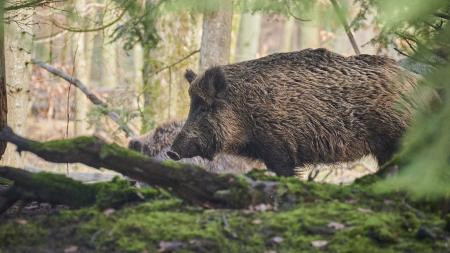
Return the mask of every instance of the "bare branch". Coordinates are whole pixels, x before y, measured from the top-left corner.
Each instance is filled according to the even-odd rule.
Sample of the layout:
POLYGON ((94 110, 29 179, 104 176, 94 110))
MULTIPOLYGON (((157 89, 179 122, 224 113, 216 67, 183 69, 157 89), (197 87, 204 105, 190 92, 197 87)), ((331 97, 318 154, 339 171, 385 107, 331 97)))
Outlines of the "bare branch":
POLYGON ((359 55, 360 53, 360 51, 358 47, 355 39, 351 31, 347 21, 339 5, 336 0, 330 0, 338 17, 340 21, 344 27, 345 31, 356 54, 359 55))
POLYGON ((65 73, 62 71, 52 66, 41 61, 36 60, 32 60, 32 63, 63 79, 76 87, 82 91, 93 104, 102 107, 102 112, 107 115, 116 123, 117 123, 120 129, 125 132, 126 135, 131 137, 136 135, 134 131, 124 122, 116 112, 109 110, 108 104, 102 100, 92 92, 91 92, 87 86, 78 79, 65 73))

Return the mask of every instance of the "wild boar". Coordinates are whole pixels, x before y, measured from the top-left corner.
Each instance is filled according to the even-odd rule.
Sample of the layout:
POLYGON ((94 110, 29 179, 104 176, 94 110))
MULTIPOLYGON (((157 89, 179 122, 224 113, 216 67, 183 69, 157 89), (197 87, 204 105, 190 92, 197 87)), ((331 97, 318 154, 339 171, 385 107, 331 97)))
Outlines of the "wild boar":
POLYGON ((410 123, 416 103, 408 96, 417 86, 417 77, 400 67, 394 60, 382 56, 364 55, 345 57, 324 49, 308 49, 298 52, 280 53, 254 60, 209 68, 199 76, 189 69, 184 75, 189 83, 190 109, 188 117, 181 131, 176 137, 168 154, 174 160, 199 156, 211 160, 219 153, 235 154, 264 161, 267 167, 279 175, 290 176, 295 174, 294 168, 305 164, 330 163, 353 161, 366 155, 373 154, 381 165, 390 159, 398 144, 400 138, 410 123))

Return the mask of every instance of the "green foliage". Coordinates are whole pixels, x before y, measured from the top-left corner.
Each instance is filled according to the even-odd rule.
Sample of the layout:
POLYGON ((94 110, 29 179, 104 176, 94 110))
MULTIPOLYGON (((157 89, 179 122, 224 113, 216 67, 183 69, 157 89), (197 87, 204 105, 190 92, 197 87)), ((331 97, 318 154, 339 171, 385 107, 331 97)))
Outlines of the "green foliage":
POLYGON ((401 189, 406 190, 415 197, 438 198, 450 196, 450 147, 450 29, 449 25, 450 13, 450 2, 443 0, 421 1, 416 0, 412 1, 377 1, 377 7, 380 14, 379 21, 383 29, 380 35, 384 40, 390 38, 399 38, 405 40, 412 59, 434 66, 424 77, 422 88, 419 93, 425 97, 427 96, 427 87, 433 87, 438 91, 440 98, 429 101, 431 110, 423 108, 417 112, 414 122, 404 138, 401 150, 397 159, 402 168, 401 173, 385 182, 378 185, 378 189, 383 190, 401 189))
MULTIPOLYGON (((294 16, 304 18, 309 18, 310 11, 317 5, 317 1, 311 0, 303 0, 299 1, 285 0, 241 0, 239 1, 233 1, 233 8, 244 12, 248 12, 252 13, 256 12, 273 13, 289 16, 294 16)), ((169 0, 164 3, 164 10, 169 12, 176 11, 174 12, 187 11, 191 13, 207 13, 219 10, 220 9, 229 8, 229 0, 224 1, 222 0, 199 0, 195 1, 189 0, 169 0)))
POLYGON ((113 42, 121 38, 124 42, 124 50, 131 50, 137 43, 152 48, 156 47, 160 39, 157 32, 156 25, 157 20, 160 14, 159 6, 162 1, 139 1, 117 0, 115 1, 126 10, 129 16, 125 21, 116 28, 112 34, 113 42))
POLYGON ((438 51, 444 49, 436 44, 439 40, 438 38, 447 25, 448 21, 449 7, 450 3, 445 0, 432 0, 428 1, 416 0, 404 0, 394 1, 384 0, 380 1, 370 0, 354 0, 355 4, 359 5, 360 9, 354 20, 351 23, 351 27, 356 30, 362 27, 363 23, 371 16, 375 17, 373 22, 381 28, 380 32, 371 42, 382 47, 392 46, 405 55, 409 55, 414 57, 420 61, 427 61, 430 55, 423 55, 427 52, 432 52, 436 54, 435 57, 444 57, 448 56, 448 51, 443 55, 438 51), (447 15, 447 19, 440 17, 439 14, 447 15))

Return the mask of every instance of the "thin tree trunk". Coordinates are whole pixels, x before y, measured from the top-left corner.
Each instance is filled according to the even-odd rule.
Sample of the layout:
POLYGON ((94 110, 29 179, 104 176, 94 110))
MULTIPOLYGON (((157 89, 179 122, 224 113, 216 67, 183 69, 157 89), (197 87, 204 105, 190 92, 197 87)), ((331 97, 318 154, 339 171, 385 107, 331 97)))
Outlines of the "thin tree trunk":
POLYGON ((317 16, 316 15, 315 20, 307 22, 302 22, 300 25, 300 34, 299 32, 300 40, 300 48, 302 49, 311 48, 315 48, 320 47, 319 25, 319 17, 317 16))
MULTIPOLYGON (((90 64, 89 49, 87 43, 87 33, 79 33, 74 35, 75 50, 74 54, 74 71, 73 75, 84 82, 89 83, 90 81, 90 64)), ((74 135, 82 135, 87 133, 87 129, 88 127, 86 119, 89 105, 86 97, 81 91, 77 90, 76 92, 75 101, 76 104, 75 109, 74 135)), ((76 6, 76 10, 81 13, 87 4, 87 0, 78 0, 76 6)))
POLYGON ((229 62, 230 50, 231 35, 232 13, 231 1, 227 0, 222 9, 211 13, 205 13, 203 19, 203 27, 201 43, 200 60, 200 71, 203 71, 212 66, 226 64, 229 62))
POLYGON ((259 46, 259 40, 261 29, 261 15, 257 14, 243 13, 241 16, 239 29, 238 40, 238 46, 236 54, 236 61, 238 62, 252 59, 256 59, 259 46))
MULTIPOLYGON (((7 99, 6 86, 5 67, 4 44, 4 34, 3 15, 4 1, 1 1, 0 4, 0 131, 7 123, 7 99)), ((6 147, 6 142, 0 142, 0 161, 5 151, 6 147)))
POLYGON ((285 23, 284 26, 284 31, 282 51, 284 52, 288 52, 292 51, 293 43, 293 38, 294 30, 296 27, 294 18, 288 18, 285 23))
POLYGON ((144 105, 141 117, 142 121, 141 132, 143 133, 147 132, 152 129, 155 125, 155 116, 156 112, 155 109, 155 105, 156 99, 159 93, 160 85, 152 78, 154 77, 156 68, 155 69, 152 53, 154 49, 152 45, 145 44, 143 47, 143 62, 142 75, 143 89, 142 89, 144 100, 144 105))
POLYGON ((102 59, 103 65, 103 69, 102 73, 103 73, 102 79, 103 79, 101 83, 107 87, 115 88, 119 84, 119 80, 117 62, 118 53, 117 52, 116 44, 111 43, 107 40, 109 39, 106 34, 103 39, 103 46, 102 44, 103 56, 102 54, 103 60, 102 59))

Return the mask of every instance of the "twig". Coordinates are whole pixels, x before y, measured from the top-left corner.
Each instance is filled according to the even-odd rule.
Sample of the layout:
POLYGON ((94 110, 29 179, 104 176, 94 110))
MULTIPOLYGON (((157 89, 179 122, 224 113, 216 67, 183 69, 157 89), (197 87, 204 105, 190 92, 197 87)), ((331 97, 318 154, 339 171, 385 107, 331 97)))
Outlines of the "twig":
POLYGON ((355 52, 358 56, 360 53, 360 51, 358 47, 354 37, 351 31, 347 21, 339 5, 336 0, 330 0, 338 17, 340 21, 344 27, 346 33, 355 52))
POLYGON ((169 65, 167 65, 155 71, 155 74, 157 74, 167 69, 171 68, 180 63, 184 61, 194 55, 200 52, 200 49, 199 49, 192 51, 192 52, 180 59, 169 65))
POLYGON ((39 0, 33 0, 29 1, 25 1, 24 3, 22 3, 15 5, 7 6, 3 9, 6 11, 12 11, 21 9, 26 8, 32 8, 45 5, 51 3, 61 2, 62 1, 57 1, 39 0))
POLYGON ((66 30, 72 32, 78 32, 76 33, 85 32, 95 32, 106 29, 107 28, 113 25, 122 19, 122 18, 126 13, 128 9, 128 7, 125 7, 118 17, 109 23, 106 24, 99 27, 91 28, 81 28, 65 26, 60 24, 56 21, 55 20, 51 20, 52 24, 61 29, 66 30))
POLYGON ((404 56, 409 58, 411 56, 405 53, 399 49, 395 47, 393 49, 398 53, 404 56))
POLYGON ((35 60, 33 58, 32 63, 65 80, 76 87, 82 91, 93 104, 102 107, 102 113, 109 116, 114 122, 118 124, 119 128, 124 131, 127 136, 131 137, 136 135, 134 131, 124 122, 116 112, 109 110, 108 104, 107 104, 87 88, 87 86, 78 79, 65 73, 62 71, 52 66, 41 61, 35 60))
POLYGON ((301 18, 293 14, 291 10, 289 4, 286 9, 288 14, 295 19, 302 22, 307 22, 312 20, 308 19, 301 18))

